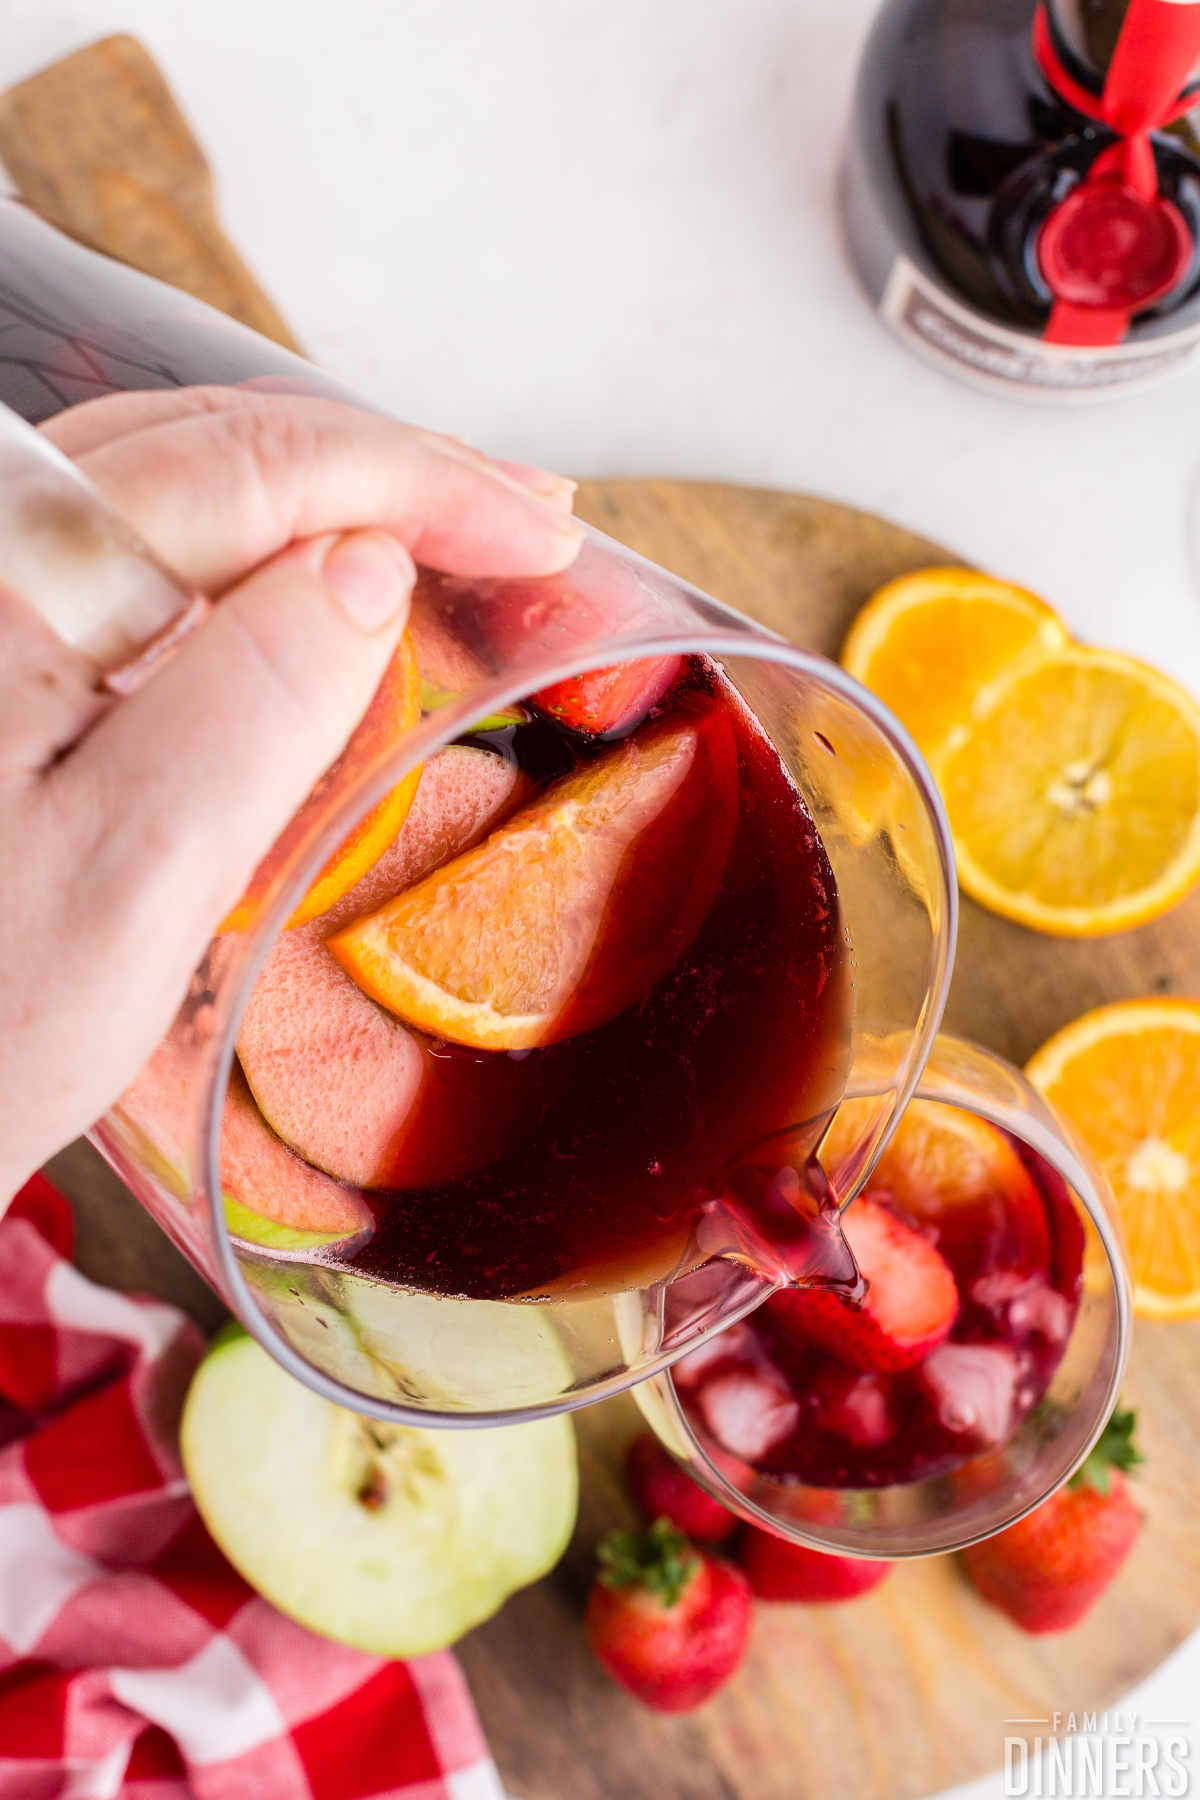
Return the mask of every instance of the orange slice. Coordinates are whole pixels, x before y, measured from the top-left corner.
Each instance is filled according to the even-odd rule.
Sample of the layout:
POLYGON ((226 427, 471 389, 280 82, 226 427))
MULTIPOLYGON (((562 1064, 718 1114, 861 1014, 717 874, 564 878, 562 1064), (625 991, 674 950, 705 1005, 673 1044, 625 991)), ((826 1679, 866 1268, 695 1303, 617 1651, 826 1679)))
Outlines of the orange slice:
POLYGON ((886 703, 909 730, 923 753, 931 757, 968 713, 979 689, 1018 659, 1024 664, 1066 644, 1070 636, 1059 618, 1044 602, 1025 590, 968 569, 934 567, 905 575, 881 588, 858 614, 842 647, 842 665, 886 703))
POLYGON ((730 719, 721 704, 698 694, 683 701, 668 718, 620 744, 556 782, 479 846, 431 874, 384 907, 327 940, 328 949, 372 1000, 434 1037, 491 1050, 524 1049, 592 1030, 644 996, 684 953, 710 908, 732 844, 737 808, 737 752, 730 719))
MULTIPOLYGON (((934 1231, 942 1253, 952 1255, 948 1245, 988 1243, 998 1266, 1046 1269, 1051 1250, 1046 1208, 1035 1182, 1009 1139, 993 1125, 972 1113, 938 1102, 916 1099, 909 1103, 890 1142, 873 1169, 865 1191, 885 1190, 907 1217, 934 1231)), ((841 1130, 853 1132, 853 1117, 843 1129, 838 1115, 821 1151, 832 1167, 845 1146, 838 1141, 841 1130)))
POLYGON ((1033 665, 1018 663, 981 693, 958 741, 934 758, 933 766, 947 806, 962 887, 982 905, 1034 929, 1056 935, 1089 936, 1127 929, 1165 913, 1200 879, 1200 707, 1167 676, 1119 654, 1072 645, 1045 655, 1033 665))
POLYGON ((1089 1012, 1056 1034, 1033 1056, 1026 1071, 1033 1084, 1074 1124, 1099 1162, 1112 1187, 1124 1221, 1132 1266, 1136 1312, 1145 1317, 1174 1319, 1200 1316, 1200 1000, 1162 998, 1121 1002, 1089 1012))
POLYGON ((870 1185, 886 1187, 906 1212, 931 1220, 947 1209, 976 1202, 1000 1192, 1025 1200, 1033 1183, 1008 1139, 988 1122, 969 1112, 941 1103, 917 1099, 910 1102, 870 1178, 870 1185))
MULTIPOLYGON (((245 895, 221 926, 221 932, 245 930, 253 923, 262 895, 275 873, 312 826, 318 810, 324 811, 349 791, 365 769, 421 721, 421 682, 412 636, 404 634, 367 711, 341 756, 329 769, 260 864, 245 895)), ((360 822, 336 850, 288 921, 288 929, 307 922, 328 910, 367 873, 399 833, 416 793, 421 773, 420 766, 404 777, 360 822)))

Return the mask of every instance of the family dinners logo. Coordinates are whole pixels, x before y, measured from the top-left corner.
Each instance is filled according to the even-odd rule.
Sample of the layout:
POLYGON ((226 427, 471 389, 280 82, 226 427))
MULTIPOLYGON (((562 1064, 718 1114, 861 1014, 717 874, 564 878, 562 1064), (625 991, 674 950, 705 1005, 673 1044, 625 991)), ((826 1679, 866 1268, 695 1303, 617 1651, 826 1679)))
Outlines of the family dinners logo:
POLYGON ((1190 1793, 1190 1737, 1161 1734, 1189 1730, 1192 1721, 1141 1718, 1137 1713, 1056 1713, 1041 1719, 1005 1719, 1005 1726, 1048 1726, 1047 1735, 1005 1736, 1004 1795, 1039 1800, 1053 1796, 1068 1800, 1114 1800, 1118 1797, 1182 1796, 1190 1793))

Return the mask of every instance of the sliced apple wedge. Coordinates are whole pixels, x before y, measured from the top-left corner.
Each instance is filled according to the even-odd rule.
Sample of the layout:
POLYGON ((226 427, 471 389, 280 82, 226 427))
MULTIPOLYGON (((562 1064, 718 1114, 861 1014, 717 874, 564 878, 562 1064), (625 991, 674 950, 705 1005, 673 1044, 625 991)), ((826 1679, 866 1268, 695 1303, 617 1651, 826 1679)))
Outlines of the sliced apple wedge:
POLYGON ((195 1377, 181 1423, 182 1454, 197 1506, 216 1542, 248 1581, 273 1605, 318 1633, 373 1654, 402 1659, 443 1648, 495 1613, 509 1594, 544 1575, 563 1554, 578 1507, 573 1427, 566 1416, 501 1428, 447 1431, 383 1424, 343 1410, 301 1386, 236 1326, 219 1337, 195 1377))
MULTIPOLYGON (((279 1255, 306 1256, 338 1242, 345 1250, 365 1242, 374 1231, 374 1215, 361 1193, 311 1167, 283 1144, 261 1115, 238 1065, 233 1067, 221 1126, 221 1178, 230 1233, 243 1242, 279 1255)), ((191 1061, 178 1029, 174 1027, 118 1102, 118 1112, 138 1136, 141 1149, 170 1191, 186 1202, 190 1192, 188 1147, 192 1129, 191 1061)))

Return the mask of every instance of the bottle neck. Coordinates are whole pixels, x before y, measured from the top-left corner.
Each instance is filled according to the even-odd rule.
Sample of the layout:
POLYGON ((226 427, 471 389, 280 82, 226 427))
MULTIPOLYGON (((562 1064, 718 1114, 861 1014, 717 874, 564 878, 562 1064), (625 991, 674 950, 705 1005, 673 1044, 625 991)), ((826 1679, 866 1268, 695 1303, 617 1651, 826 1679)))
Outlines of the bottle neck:
MULTIPOLYGON (((1043 0, 1057 51, 1070 76, 1088 90, 1100 95, 1129 8, 1130 0, 1043 0)), ((1198 58, 1182 87, 1189 88, 1200 81, 1200 62, 1198 58)))
POLYGON ((1113 142, 1101 145, 1079 182, 1052 205, 1035 233, 1038 267, 1055 300, 1043 337, 1058 344, 1114 345, 1123 339, 1134 316, 1165 299, 1186 281, 1196 255, 1194 228, 1162 187, 1162 172, 1154 137, 1194 105, 1193 83, 1200 54, 1200 0, 1043 0, 1033 22, 1033 49, 1043 74, 1062 100, 1111 134, 1113 142), (1111 42, 1103 68, 1097 65, 1111 42))
POLYGON ((1129 0, 1045 0, 1052 28, 1061 50, 1066 52, 1077 66, 1071 70, 1076 78, 1099 92, 1113 54, 1128 8, 1129 0))

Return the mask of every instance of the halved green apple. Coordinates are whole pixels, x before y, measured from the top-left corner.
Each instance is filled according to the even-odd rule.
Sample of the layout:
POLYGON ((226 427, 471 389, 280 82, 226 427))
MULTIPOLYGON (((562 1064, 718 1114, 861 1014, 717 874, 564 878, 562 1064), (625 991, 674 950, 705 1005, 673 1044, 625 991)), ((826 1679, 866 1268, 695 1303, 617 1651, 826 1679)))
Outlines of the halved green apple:
POLYGON ((251 1585, 282 1611, 319 1633, 373 1654, 403 1658, 443 1648, 496 1612, 507 1596, 552 1569, 565 1548, 577 1513, 577 1474, 573 1429, 567 1417, 483 1430, 439 1430, 384 1424, 334 1406, 295 1381, 236 1326, 220 1336, 197 1373, 184 1412, 181 1431, 183 1458, 197 1505, 216 1542, 251 1585))

